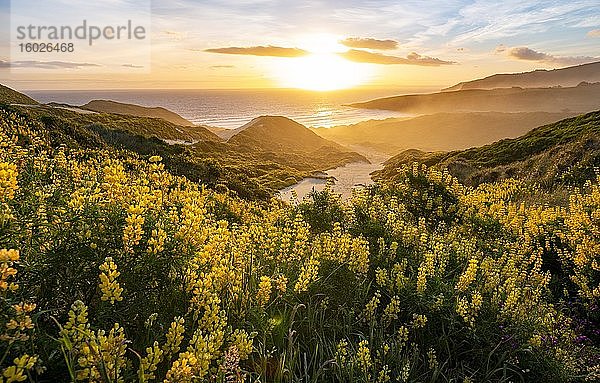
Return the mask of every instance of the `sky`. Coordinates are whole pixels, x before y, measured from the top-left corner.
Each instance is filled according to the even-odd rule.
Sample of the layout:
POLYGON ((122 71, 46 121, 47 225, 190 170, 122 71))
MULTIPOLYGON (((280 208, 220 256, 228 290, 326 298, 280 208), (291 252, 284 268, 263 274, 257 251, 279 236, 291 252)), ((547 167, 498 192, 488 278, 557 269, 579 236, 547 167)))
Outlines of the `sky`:
MULTIPOLYGON (((125 46, 111 49, 109 62, 105 50, 82 49, 71 55, 64 55, 59 59, 40 56, 34 60, 24 60, 11 54, 10 0, 0 0, 0 83, 20 89, 54 89, 181 88, 191 89, 296 87, 319 90, 353 87, 410 89, 447 87, 459 82, 494 74, 556 68, 600 60, 600 8, 598 0, 552 1, 498 1, 476 0, 421 1, 357 0, 334 1, 166 0, 107 0, 99 2, 103 10, 92 15, 106 14, 125 20, 130 16, 122 7, 148 7, 151 17, 149 37, 151 51, 143 65, 131 64, 136 57, 146 57, 125 46)), ((54 0, 67 9, 87 2, 76 0, 54 0)), ((44 14, 61 14, 62 8, 55 6, 50 12, 34 8, 42 20, 44 14)))

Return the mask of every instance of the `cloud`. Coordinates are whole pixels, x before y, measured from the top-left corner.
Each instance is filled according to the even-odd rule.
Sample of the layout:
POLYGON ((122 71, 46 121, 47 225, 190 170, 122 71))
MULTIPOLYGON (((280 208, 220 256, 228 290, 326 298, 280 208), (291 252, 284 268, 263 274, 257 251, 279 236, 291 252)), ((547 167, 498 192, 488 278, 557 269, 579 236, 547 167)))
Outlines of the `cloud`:
POLYGON ((545 61, 552 60, 553 56, 540 52, 531 49, 527 47, 515 47, 508 50, 508 55, 513 58, 520 60, 539 61, 545 61))
POLYGON ((232 65, 214 65, 209 68, 211 69, 230 69, 236 67, 232 65))
POLYGON ((497 54, 507 52, 505 51, 509 48, 505 45, 503 44, 499 44, 495 49, 495 53, 497 54))
POLYGON ((472 1, 447 2, 454 5, 446 20, 441 19, 439 24, 429 25, 427 31, 415 34, 422 40, 448 36, 450 44, 456 45, 500 39, 515 36, 531 36, 535 34, 545 34, 551 36, 560 36, 553 31, 576 27, 596 27, 600 19, 597 15, 597 0, 562 1, 505 0, 501 2, 490 0, 476 0, 472 1))
POLYGON ((144 68, 144 66, 131 64, 122 64, 122 67, 124 67, 138 69, 144 68))
POLYGON ((182 40, 185 36, 185 34, 184 33, 172 30, 163 30, 162 33, 163 35, 167 36, 172 39, 177 40, 182 40))
POLYGON ((236 47, 214 48, 204 50, 204 52, 225 54, 246 55, 260 56, 281 57, 299 57, 307 55, 309 53, 303 49, 272 46, 256 46, 252 47, 236 47))
POLYGON ((496 53, 502 53, 507 55, 508 57, 516 60, 533 61, 551 64, 564 65, 577 65, 596 61, 600 60, 600 58, 585 56, 556 56, 542 52, 536 51, 528 47, 508 47, 501 45, 496 48, 496 53))
POLYGON ((587 34, 588 37, 592 37, 592 38, 596 37, 600 37, 600 29, 596 29, 589 31, 587 34))
POLYGON ((362 48, 380 50, 392 50, 398 48, 398 42, 390 39, 385 40, 381 40, 372 38, 347 38, 338 42, 345 46, 352 48, 362 48))
POLYGON ((65 61, 46 61, 28 60, 23 61, 15 61, 11 62, 3 61, 0 64, 1 67, 22 68, 28 68, 51 69, 79 69, 87 67, 98 67, 101 65, 90 63, 64 62, 65 61))
POLYGON ((338 54, 348 60, 361 63, 367 63, 387 65, 401 64, 406 65, 435 66, 455 64, 455 62, 447 61, 427 56, 423 56, 413 52, 405 57, 390 56, 356 49, 353 49, 343 53, 338 54))

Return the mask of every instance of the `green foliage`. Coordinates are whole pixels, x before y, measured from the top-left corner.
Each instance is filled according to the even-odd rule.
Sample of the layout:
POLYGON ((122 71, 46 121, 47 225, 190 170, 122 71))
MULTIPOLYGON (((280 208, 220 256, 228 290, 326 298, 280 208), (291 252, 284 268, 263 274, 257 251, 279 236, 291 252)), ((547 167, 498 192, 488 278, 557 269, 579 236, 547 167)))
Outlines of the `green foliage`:
POLYGON ((336 222, 341 223, 340 221, 343 216, 343 211, 341 202, 339 196, 333 193, 330 188, 326 188, 322 191, 313 190, 304 201, 298 205, 298 210, 313 232, 320 233, 332 230, 336 222))

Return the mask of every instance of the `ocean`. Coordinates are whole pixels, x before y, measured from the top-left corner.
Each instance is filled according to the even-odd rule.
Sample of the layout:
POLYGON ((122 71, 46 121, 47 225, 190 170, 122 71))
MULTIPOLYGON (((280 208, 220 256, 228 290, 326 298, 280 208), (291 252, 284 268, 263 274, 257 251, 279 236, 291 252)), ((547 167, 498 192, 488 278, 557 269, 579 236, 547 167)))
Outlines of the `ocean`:
POLYGON ((264 115, 277 115, 289 117, 309 127, 327 127, 357 123, 366 120, 396 117, 406 117, 406 114, 391 111, 359 109, 346 106, 346 104, 370 100, 375 98, 412 93, 421 93, 435 90, 429 89, 351 90, 324 92, 319 92, 285 89, 270 89, 266 90, 75 90, 29 91, 25 93, 43 103, 54 102, 81 105, 95 99, 103 99, 151 107, 162 106, 197 124, 226 128, 238 128, 256 117, 264 115))

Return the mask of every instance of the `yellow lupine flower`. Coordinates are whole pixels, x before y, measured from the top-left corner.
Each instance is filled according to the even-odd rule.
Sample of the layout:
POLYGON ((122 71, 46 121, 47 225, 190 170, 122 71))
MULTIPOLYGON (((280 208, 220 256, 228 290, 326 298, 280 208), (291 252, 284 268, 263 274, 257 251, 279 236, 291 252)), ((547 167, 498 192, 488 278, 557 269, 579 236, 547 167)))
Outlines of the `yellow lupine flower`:
POLYGON ((349 361, 349 355, 348 344, 347 340, 343 339, 337 344, 336 348, 335 359, 339 367, 345 367, 345 366, 349 361))
POLYGON ((427 353, 428 361, 429 368, 433 370, 437 369, 439 365, 437 359, 437 355, 434 349, 432 348, 430 348, 427 353))
POLYGON ((320 262, 315 256, 311 256, 311 257, 303 266, 299 277, 295 285, 294 290, 297 292, 302 292, 307 291, 308 287, 310 283, 317 279, 320 262))
POLYGON ((151 236, 148 242, 148 252, 156 255, 164 250, 164 245, 167 239, 167 234, 164 229, 160 227, 152 230, 151 236))
POLYGON ((167 332, 166 337, 166 342, 163 347, 164 353, 168 356, 170 356, 178 353, 180 349, 180 346, 183 340, 183 335, 185 331, 185 326, 184 328, 185 321, 183 317, 176 317, 171 324, 167 332))
POLYGON ((14 282, 10 282, 9 279, 13 278, 17 274, 17 270, 13 267, 15 263, 19 260, 20 256, 18 250, 10 249, 0 249, 0 294, 4 291, 14 291, 18 289, 18 284, 14 282))
POLYGON ((117 301, 122 301, 122 296, 123 288, 121 288, 117 280, 120 274, 117 270, 117 267, 112 258, 113 257, 107 257, 104 262, 99 268, 101 272, 100 276, 100 284, 99 286, 102 292, 102 297, 100 298, 104 301, 108 301, 113 304, 117 301))
POLYGON ((0 199, 13 199, 18 188, 18 184, 17 179, 18 174, 16 165, 5 162, 0 162, 0 199))
POLYGON ((426 327, 425 326, 428 320, 426 315, 421 314, 413 314, 413 321, 412 323, 413 327, 418 328, 426 327))
POLYGON ((358 349, 356 355, 356 361, 361 369, 368 379, 370 378, 370 372, 369 372, 371 368, 373 363, 371 357, 371 352, 369 347, 369 343, 367 340, 363 340, 359 342, 358 349))
POLYGON ((467 268, 464 273, 460 277, 456 287, 457 290, 462 292, 466 290, 469 286, 475 279, 477 274, 478 268, 478 261, 477 257, 472 257, 469 261, 467 268))
POLYGON ((279 275, 275 280, 276 289, 281 292, 283 293, 286 292, 287 289, 288 279, 285 275, 279 275))
POLYGON ((258 285, 257 300, 260 305, 263 306, 269 302, 271 294, 272 288, 272 283, 270 277, 266 276, 261 276, 260 281, 258 285))
POLYGON ((398 314, 400 311, 400 300, 398 296, 394 296, 391 300, 387 307, 384 310, 383 315, 383 319, 386 323, 390 323, 398 319, 398 314))
POLYGON ((230 340, 231 344, 237 348, 239 355, 239 360, 246 360, 253 351, 253 340, 245 330, 236 329, 230 336, 230 340))
POLYGON ((139 369, 138 374, 140 381, 150 381, 156 378, 154 373, 157 369, 157 365, 162 361, 163 356, 163 352, 156 341, 155 341, 152 347, 146 348, 146 356, 141 360, 139 369))
POLYGON ((374 295, 369 301, 366 305, 363 313, 365 322, 369 322, 374 321, 376 316, 376 311, 380 302, 381 294, 378 290, 374 295))
POLYGON ((14 365, 8 367, 3 370, 2 377, 6 380, 1 380, 5 382, 5 383, 20 382, 27 380, 28 377, 25 372, 32 369, 37 361, 37 356, 30 356, 27 354, 25 354, 20 357, 14 359, 14 365))
POLYGON ((389 365, 384 365, 382 369, 380 371, 378 375, 377 382, 380 383, 386 383, 390 381, 390 370, 388 366, 389 365))
POLYGON ((475 292, 471 298, 471 302, 465 297, 458 298, 457 304, 456 311, 470 327, 473 327, 476 318, 483 302, 483 298, 479 292, 475 292))

